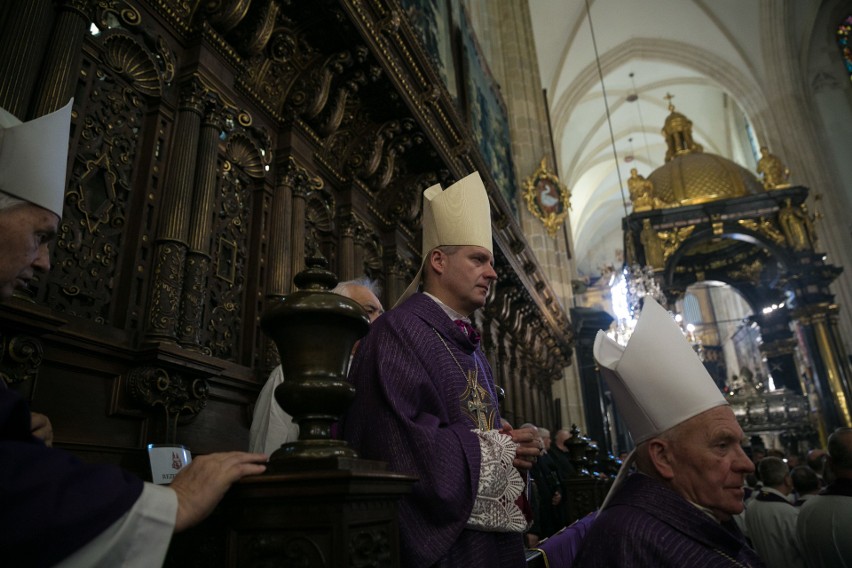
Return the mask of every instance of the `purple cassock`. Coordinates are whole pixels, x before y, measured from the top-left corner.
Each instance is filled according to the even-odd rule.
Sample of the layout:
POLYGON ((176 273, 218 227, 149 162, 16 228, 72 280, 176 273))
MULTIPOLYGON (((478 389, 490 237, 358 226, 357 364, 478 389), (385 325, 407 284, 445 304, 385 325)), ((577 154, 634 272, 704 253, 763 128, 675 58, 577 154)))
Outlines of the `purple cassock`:
POLYGON ((401 565, 410 568, 423 568, 433 566, 475 568, 524 567, 525 560, 521 533, 483 532, 466 528, 477 492, 481 458, 478 438, 471 430, 500 428, 500 419, 490 366, 479 348, 460 330, 435 301, 419 292, 374 322, 357 350, 349 375, 356 389, 355 399, 343 422, 343 436, 364 458, 387 461, 391 470, 419 477, 411 494, 400 502, 401 565))
POLYGON ((109 527, 132 507, 142 492, 143 482, 115 466, 85 464, 64 451, 48 448, 30 433, 30 411, 28 405, 14 392, 7 390, 0 378, 0 564, 7 566, 23 566, 34 567, 51 566, 73 553, 109 527))
POLYGON ((582 544, 573 568, 631 567, 678 568, 761 568, 765 565, 747 543, 733 520, 721 524, 659 482, 641 473, 636 473, 629 476, 606 508, 598 514, 582 544))

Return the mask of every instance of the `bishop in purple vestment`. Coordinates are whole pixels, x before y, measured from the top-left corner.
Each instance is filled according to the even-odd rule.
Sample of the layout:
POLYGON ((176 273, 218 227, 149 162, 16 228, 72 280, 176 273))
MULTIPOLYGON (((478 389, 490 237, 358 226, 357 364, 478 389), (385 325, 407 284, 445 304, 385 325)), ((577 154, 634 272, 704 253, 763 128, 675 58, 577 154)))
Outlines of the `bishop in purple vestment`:
POLYGON ((578 568, 673 567, 705 568, 728 567, 763 567, 763 562, 747 544, 731 517, 743 511, 743 478, 755 468, 741 446, 743 432, 727 402, 667 311, 648 297, 626 348, 599 332, 594 348, 595 358, 637 446, 624 463, 573 564, 578 568), (627 470, 635 462, 638 472, 626 477, 627 470))
POLYGON ((657 481, 642 473, 635 473, 629 476, 604 510, 597 515, 574 563, 575 568, 631 567, 678 568, 714 568, 759 567, 764 565, 755 552, 749 547, 734 521, 720 522, 657 481))
MULTIPOLYGON (((99 566, 148 567, 162 564, 172 533, 194 525, 208 515, 233 481, 244 475, 264 472, 266 455, 235 452, 200 457, 181 471, 168 489, 148 484, 114 466, 85 464, 68 453, 49 447, 33 433, 40 430, 31 419, 30 406, 0 380, 0 565, 38 567, 62 563, 66 566, 99 566)), ((28 283, 37 273, 46 274, 50 267, 49 241, 57 234, 63 210, 71 108, 71 101, 64 108, 26 123, 0 108, 0 266, 0 300, 8 299, 15 289, 27 290, 28 283)), ((50 423, 41 415, 41 429, 50 423)))
POLYGON ((518 503, 527 486, 524 475, 541 451, 531 429, 502 429, 490 366, 480 349, 478 337, 468 329, 472 312, 483 306, 490 287, 496 279, 493 262, 488 199, 478 175, 473 174, 443 192, 438 185, 424 191, 424 260, 422 268, 424 293, 412 293, 419 281, 419 276, 402 298, 406 301, 377 320, 355 354, 349 377, 356 389, 355 399, 343 422, 343 435, 363 458, 388 461, 391 470, 417 476, 412 493, 400 502, 401 565, 407 568, 447 567, 522 568, 525 564, 522 534, 528 523, 518 503))

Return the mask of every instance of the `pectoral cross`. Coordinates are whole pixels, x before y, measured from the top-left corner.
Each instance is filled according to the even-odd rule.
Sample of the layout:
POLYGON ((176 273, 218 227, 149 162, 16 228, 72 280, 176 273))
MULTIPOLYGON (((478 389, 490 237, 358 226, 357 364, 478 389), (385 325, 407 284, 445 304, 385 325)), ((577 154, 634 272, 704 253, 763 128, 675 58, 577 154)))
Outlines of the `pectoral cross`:
POLYGON ((487 391, 480 386, 477 379, 477 369, 471 369, 466 372, 467 384, 463 399, 466 403, 466 408, 469 414, 476 424, 478 429, 485 431, 492 429, 492 414, 489 410, 488 395, 487 391))

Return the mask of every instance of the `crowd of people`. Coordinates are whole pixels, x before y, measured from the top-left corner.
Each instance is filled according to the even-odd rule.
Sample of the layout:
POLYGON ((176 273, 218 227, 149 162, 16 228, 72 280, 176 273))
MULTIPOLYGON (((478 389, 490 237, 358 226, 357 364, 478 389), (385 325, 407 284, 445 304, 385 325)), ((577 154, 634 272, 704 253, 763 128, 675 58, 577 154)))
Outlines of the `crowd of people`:
MULTIPOLYGON (((360 303, 373 324, 356 348, 348 376, 357 390, 354 402, 338 426, 347 442, 364 458, 388 462, 391 470, 416 476, 418 480, 399 504, 401 566, 412 567, 519 568, 525 565, 525 547, 535 547, 568 524, 566 501, 575 472, 566 444, 571 434, 526 424, 514 427, 500 417, 499 394, 471 318, 483 307, 496 280, 488 195, 476 172, 445 189, 432 186, 423 193, 421 270, 392 310, 386 314, 370 281, 344 282, 335 291, 360 303)), ((599 332, 593 349, 596 361, 636 446, 627 456, 571 565, 580 567, 681 566, 852 567, 852 428, 842 428, 829 435, 827 449, 810 452, 806 464, 757 451, 747 456, 741 443, 744 436, 731 408, 666 310, 648 298, 626 348, 599 332)), ((162 563, 172 534, 197 523, 210 513, 234 481, 264 471, 269 452, 298 438, 298 424, 272 400, 272 392, 284 378, 279 367, 266 384, 256 409, 250 443, 259 453, 232 452, 198 457, 167 486, 148 484, 116 467, 85 464, 65 452, 51 448, 52 431, 48 417, 31 413, 26 402, 0 382, 0 553, 11 566, 155 566, 162 563)), ((63 110, 24 124, 2 110, 0 119, 0 299, 50 269, 49 246, 62 215, 71 102, 63 110)))
POLYGON ((828 437, 827 449, 811 449, 804 461, 798 454, 760 448, 752 452, 757 474, 747 479, 745 509, 736 519, 754 548, 769 568, 784 567, 843 567, 852 565, 852 512, 852 454, 852 428, 839 428, 828 437))

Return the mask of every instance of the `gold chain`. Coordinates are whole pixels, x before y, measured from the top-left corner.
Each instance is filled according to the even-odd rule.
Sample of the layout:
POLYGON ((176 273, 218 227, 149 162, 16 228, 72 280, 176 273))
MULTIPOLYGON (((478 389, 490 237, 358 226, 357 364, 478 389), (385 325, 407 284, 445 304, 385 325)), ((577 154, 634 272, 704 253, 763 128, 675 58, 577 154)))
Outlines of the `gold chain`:
POLYGON ((734 563, 737 567, 744 568, 750 568, 750 564, 743 564, 737 560, 733 558, 724 552, 718 549, 713 549, 713 551, 734 563))
MULTIPOLYGON (((434 328, 432 328, 434 332, 444 346, 447 350, 458 367, 462 375, 466 377, 467 376, 465 372, 454 354, 438 331, 434 328)), ((475 355, 474 357, 476 362, 475 355)))

